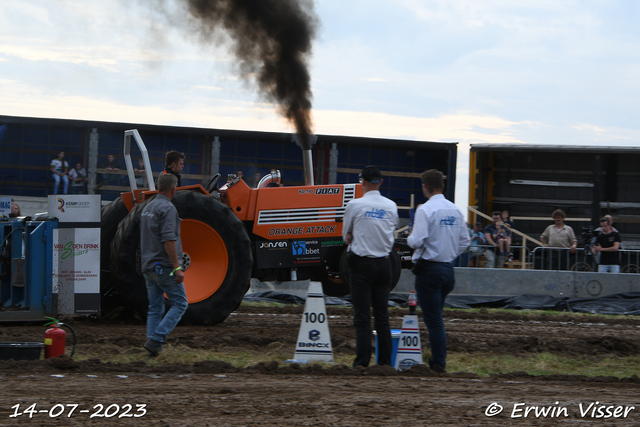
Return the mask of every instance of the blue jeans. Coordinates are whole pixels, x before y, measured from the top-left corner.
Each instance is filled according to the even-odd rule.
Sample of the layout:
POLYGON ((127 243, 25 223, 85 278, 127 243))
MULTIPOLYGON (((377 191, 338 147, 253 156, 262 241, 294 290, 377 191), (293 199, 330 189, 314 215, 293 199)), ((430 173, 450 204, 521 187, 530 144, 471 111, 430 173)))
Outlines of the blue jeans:
POLYGON ((59 186, 61 179, 63 183, 63 194, 67 194, 69 182, 68 176, 66 175, 65 175, 61 177, 60 176, 56 174, 52 174, 53 180, 54 178, 54 183, 53 194, 58 194, 58 193, 59 186))
POLYGON ((148 271, 143 273, 146 283, 149 304, 147 318, 147 337, 163 344, 168 335, 175 327, 181 319, 188 306, 188 303, 184 286, 182 283, 175 283, 174 277, 170 275, 172 268, 168 267, 159 267, 154 271, 148 271), (165 299, 164 294, 166 294, 171 304, 169 311, 165 314, 165 299))
POLYGON ((369 366, 372 350, 371 308, 373 309, 374 321, 378 343, 378 365, 391 365, 392 340, 389 322, 388 305, 391 286, 391 263, 390 258, 374 258, 359 257, 352 254, 349 261, 351 272, 350 276, 351 300, 354 310, 354 325, 356 329, 356 357, 352 366, 369 366))
POLYGON ((446 365, 446 352, 447 342, 442 313, 446 296, 454 289, 455 283, 454 270, 451 263, 446 263, 426 262, 421 272, 416 276, 415 283, 415 288, 418 300, 423 313, 423 318, 428 330, 430 346, 432 355, 431 362, 435 364, 446 365))
POLYGON ((598 272, 611 273, 620 273, 620 265, 605 265, 601 264, 599 265, 598 266, 598 272))

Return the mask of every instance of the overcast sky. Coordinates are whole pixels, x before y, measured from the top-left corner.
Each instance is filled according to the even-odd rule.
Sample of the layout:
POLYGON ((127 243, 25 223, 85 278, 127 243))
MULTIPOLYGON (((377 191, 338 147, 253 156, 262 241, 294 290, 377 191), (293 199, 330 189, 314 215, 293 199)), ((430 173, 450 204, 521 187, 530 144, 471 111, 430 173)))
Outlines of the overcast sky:
MULTIPOLYGON (((321 21, 309 66, 312 78, 314 131, 318 133, 459 143, 457 205, 466 210, 467 200, 469 144, 482 143, 514 143, 600 145, 637 145, 640 140, 640 29, 640 2, 605 0, 543 0, 529 1, 485 0, 315 0, 315 11, 321 21)), ((153 1, 94 0, 90 1, 50 0, 0 1, 0 115, 117 121, 219 128, 290 132, 294 129, 253 88, 234 74, 233 58, 225 47, 202 46, 186 34, 159 21, 146 5, 153 1)), ((170 9, 174 0, 164 0, 170 9)))

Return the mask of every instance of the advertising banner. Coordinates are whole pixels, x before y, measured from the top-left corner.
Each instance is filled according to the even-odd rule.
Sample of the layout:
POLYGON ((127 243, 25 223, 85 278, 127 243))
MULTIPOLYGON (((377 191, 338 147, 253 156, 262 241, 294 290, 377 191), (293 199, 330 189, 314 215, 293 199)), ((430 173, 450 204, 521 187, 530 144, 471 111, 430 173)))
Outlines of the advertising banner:
POLYGON ((58 314, 98 314, 100 309, 100 229, 90 228, 64 228, 54 230, 53 238, 54 242, 53 255, 53 276, 52 287, 54 308, 57 307, 58 314))
POLYGON ((59 223, 85 223, 84 227, 93 226, 100 228, 101 210, 101 197, 98 195, 50 195, 48 198, 48 210, 49 216, 58 218, 59 223))
POLYGON ((11 198, 7 197, 0 197, 0 217, 8 217, 10 213, 11 209, 11 198))
POLYGON ((344 246, 344 240, 337 238, 332 239, 301 239, 266 241, 256 242, 256 258, 257 268, 271 268, 275 265, 281 268, 290 268, 323 265, 326 258, 327 251, 331 248, 344 246))
POLYGON ((53 279, 52 283, 53 297, 53 305, 58 314, 100 314, 100 237, 101 197, 97 195, 50 195, 48 199, 49 216, 58 218, 58 229, 54 230, 53 239, 53 279))

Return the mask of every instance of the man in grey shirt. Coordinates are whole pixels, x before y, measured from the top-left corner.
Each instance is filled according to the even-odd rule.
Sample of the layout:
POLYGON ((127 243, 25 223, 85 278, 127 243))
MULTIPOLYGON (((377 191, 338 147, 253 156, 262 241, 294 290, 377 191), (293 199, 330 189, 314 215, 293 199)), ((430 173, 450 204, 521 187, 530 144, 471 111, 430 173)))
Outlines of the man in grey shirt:
POLYGON ((167 336, 175 327, 181 319, 188 306, 185 289, 183 284, 184 276, 180 263, 182 256, 182 247, 180 237, 180 220, 177 210, 171 201, 176 191, 177 177, 172 174, 163 174, 158 179, 158 194, 142 211, 140 224, 141 236, 141 258, 142 272, 145 278, 149 302, 146 333, 148 339, 144 345, 150 357, 155 357, 163 351, 163 344, 167 336), (165 293, 172 305, 165 316, 165 293))

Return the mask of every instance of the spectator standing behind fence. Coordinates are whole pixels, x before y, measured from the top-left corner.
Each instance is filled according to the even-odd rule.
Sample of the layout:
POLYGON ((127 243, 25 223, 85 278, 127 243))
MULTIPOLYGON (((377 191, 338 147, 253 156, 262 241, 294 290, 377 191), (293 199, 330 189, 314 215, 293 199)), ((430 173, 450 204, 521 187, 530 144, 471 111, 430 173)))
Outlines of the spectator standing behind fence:
MULTIPOLYGON (((113 154, 108 154, 107 158, 103 162, 101 165, 102 168, 113 172, 118 171, 123 168, 120 162, 113 154)), ((118 185, 120 178, 118 174, 106 173, 102 175, 103 184, 104 182, 108 185, 118 185)))
MULTIPOLYGON (((576 253, 577 241, 573 228, 563 223, 566 218, 564 211, 558 209, 552 212, 553 224, 548 226, 541 235, 540 239, 544 246, 552 248, 569 248, 569 253, 572 254, 576 253)), ((565 250, 557 250, 550 253, 551 265, 551 269, 566 270, 570 263, 568 263, 569 257, 565 250)))
POLYGON ((444 177, 441 172, 433 169, 422 173, 421 177, 423 193, 429 200, 416 210, 413 228, 407 240, 408 245, 414 249, 412 260, 415 265, 413 271, 415 275, 415 289, 428 333, 432 356, 428 362, 431 369, 440 373, 446 372, 446 362, 447 342, 442 313, 446 296, 455 288, 455 279, 452 261, 467 249, 470 244, 469 232, 462 212, 442 194, 444 186, 444 177))
MULTIPOLYGON (((614 220, 613 222, 613 218, 611 215, 607 214, 608 215, 604 215, 604 219, 605 218, 609 220, 611 230, 615 232, 620 232, 613 226, 614 220)), ((599 227, 595 229, 594 232, 598 232, 602 231, 602 227, 599 227)), ((595 243, 595 236, 594 239, 593 243, 595 243)))
POLYGON ((364 195, 348 203, 344 213, 342 237, 348 246, 348 263, 351 270, 350 276, 351 300, 354 311, 353 321, 356 331, 356 355, 352 366, 369 366, 372 350, 371 308, 373 310, 374 322, 377 333, 378 349, 377 365, 391 365, 391 360, 393 347, 388 314, 389 295, 392 284, 391 261, 390 254, 393 249, 395 228, 399 222, 396 203, 381 195, 379 189, 383 181, 380 170, 374 166, 366 166, 359 176, 364 195))
POLYGON ((477 267, 479 258, 482 254, 482 250, 481 246, 486 244, 483 232, 481 230, 482 224, 479 222, 475 222, 470 232, 471 243, 470 250, 470 254, 469 267, 477 267))
MULTIPOLYGON (((593 236, 591 243, 591 247, 592 246, 596 244, 596 239, 598 235, 602 230, 602 227, 598 226, 594 231, 593 236)), ((611 227, 612 231, 619 232, 613 225, 613 218, 611 215, 607 214, 603 217, 608 219, 611 227)), ((600 253, 596 254, 595 253, 594 259, 597 265, 600 261, 600 253)))
POLYGON ((54 182, 53 194, 58 194, 59 185, 61 180, 63 183, 63 194, 67 194, 69 182, 67 174, 69 167, 68 162, 64 160, 65 152, 63 151, 59 151, 56 158, 51 161, 50 166, 51 171, 54 182))
POLYGON ((135 177, 136 184, 138 188, 142 188, 146 187, 146 182, 145 167, 143 159, 138 159, 138 164, 135 168, 134 166, 134 171, 136 178, 135 177))
POLYGON ((484 228, 484 233, 486 244, 492 246, 485 251, 485 256, 487 263, 485 267, 490 268, 501 268, 507 255, 511 255, 506 237, 510 235, 508 228, 502 222, 501 212, 495 210, 492 214, 492 224, 491 224, 484 228), (500 251, 496 255, 496 247, 500 251))
POLYGON ((612 229, 610 220, 608 218, 604 217, 600 219, 600 224, 601 230, 596 237, 596 244, 590 249, 595 253, 600 253, 600 262, 598 266, 598 272, 619 273, 620 271, 620 265, 618 252, 621 241, 620 234, 612 229))
POLYGON ((87 174, 85 168, 83 168, 81 163, 77 161, 75 168, 71 169, 68 175, 72 182, 70 190, 71 190, 71 194, 86 194, 86 184, 88 180, 87 174))

